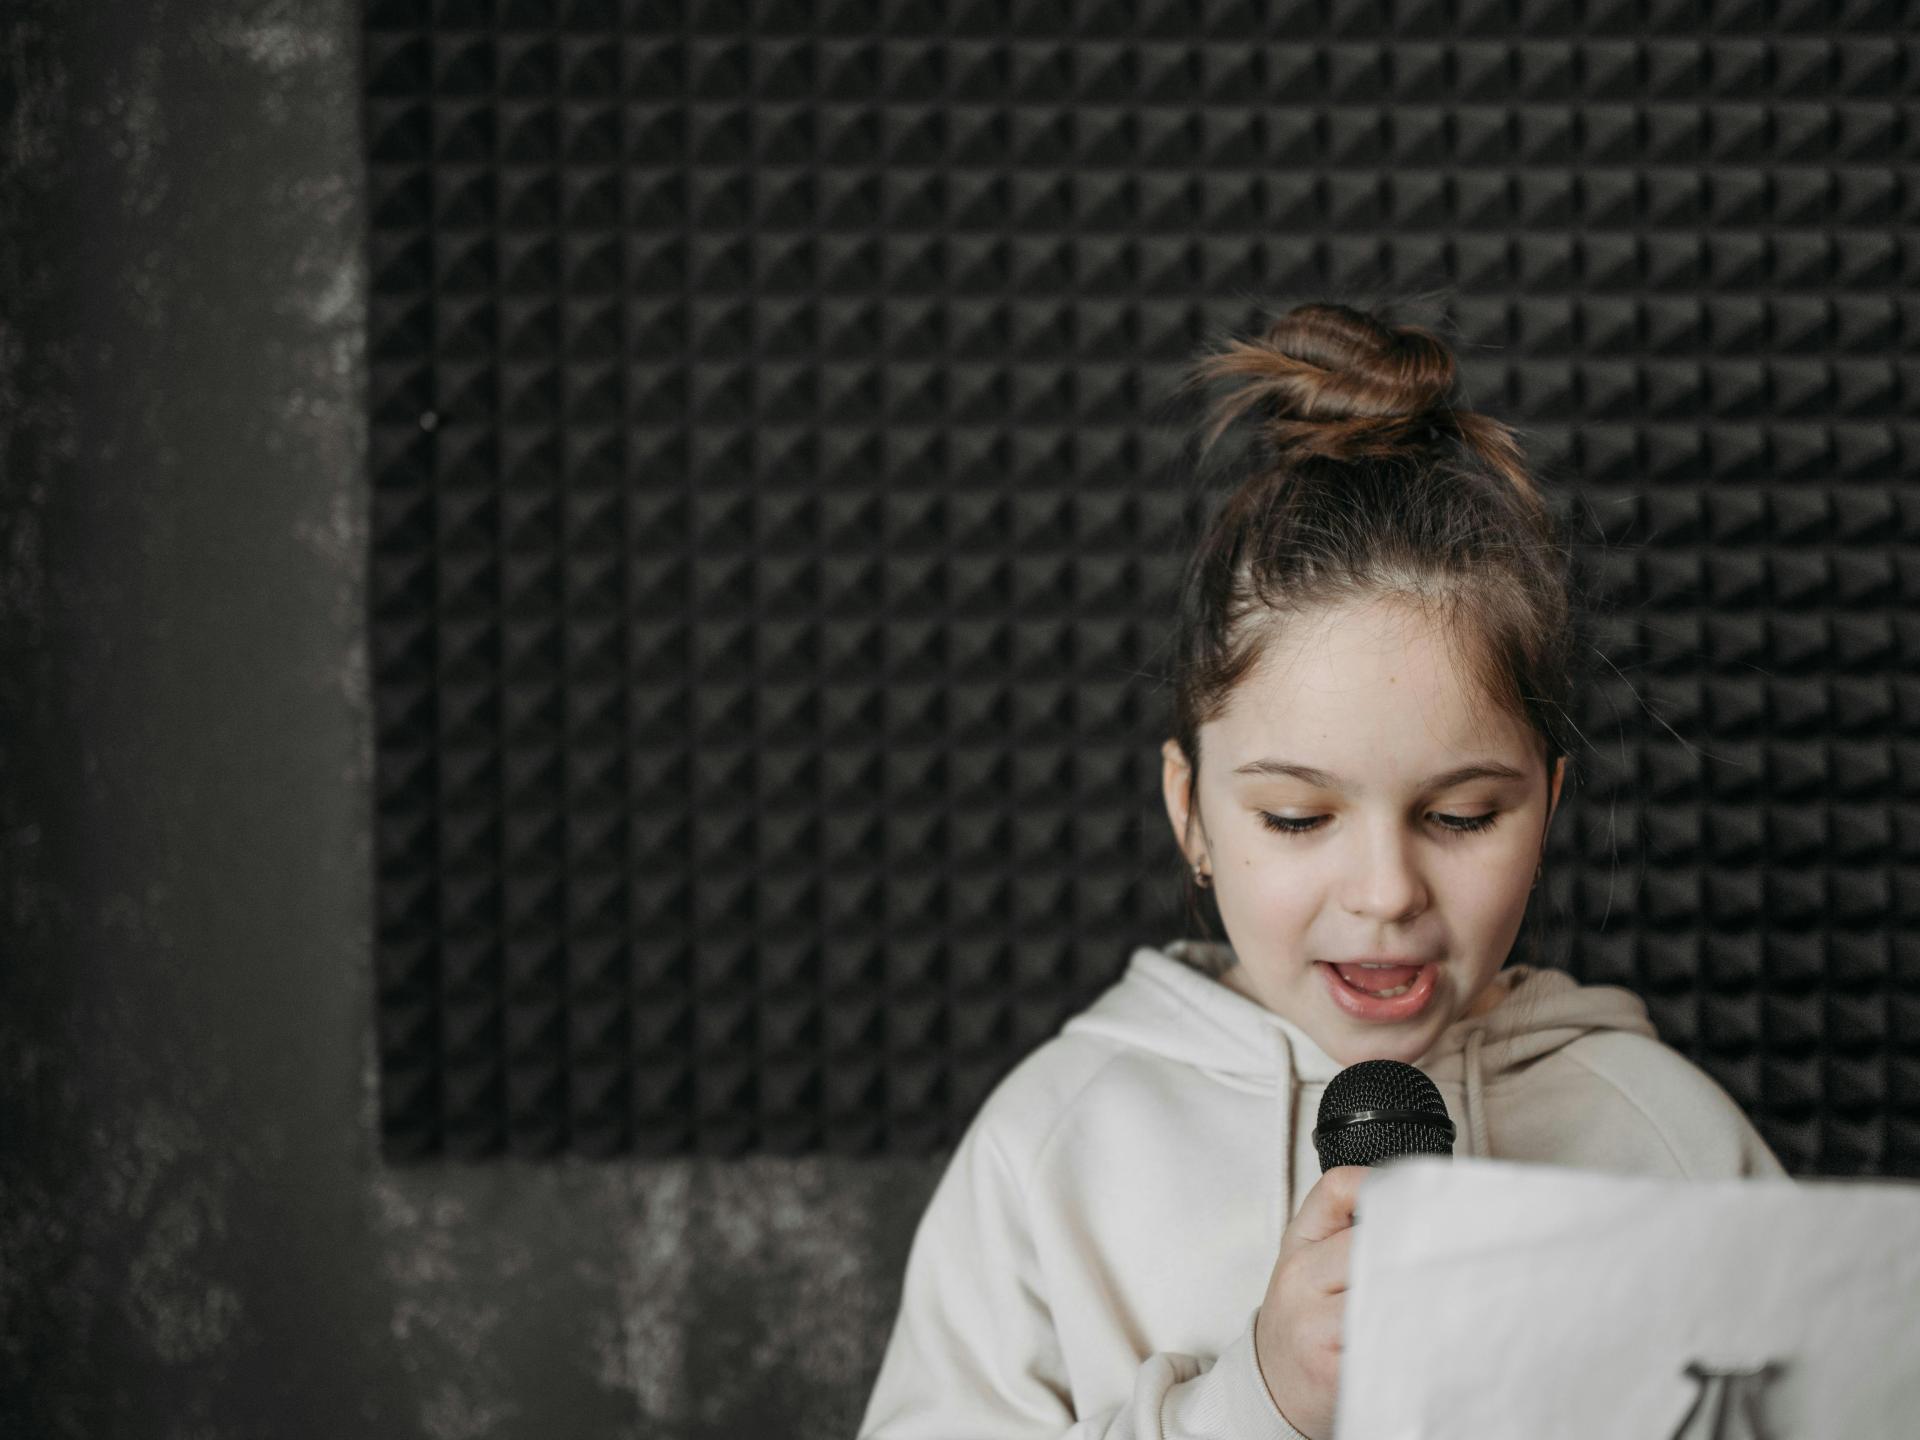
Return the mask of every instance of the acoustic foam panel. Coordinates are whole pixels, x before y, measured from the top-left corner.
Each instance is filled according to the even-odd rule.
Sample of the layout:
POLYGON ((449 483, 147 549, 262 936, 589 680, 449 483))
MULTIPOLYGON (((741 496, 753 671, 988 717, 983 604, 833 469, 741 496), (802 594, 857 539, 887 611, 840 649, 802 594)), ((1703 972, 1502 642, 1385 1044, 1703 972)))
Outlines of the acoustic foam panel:
POLYGON ((951 1144, 992 1083, 1116 973, 1131 945, 1187 932, 1158 785, 1165 631, 1191 523, 1190 439, 1168 393, 1199 342, 1299 299, 1444 286, 1472 403, 1516 422, 1561 505, 1577 486, 1605 532, 1587 565, 1605 613, 1576 718, 1595 748, 1562 808, 1542 889, 1571 926, 1570 970, 1643 993, 1664 1036, 1726 1084, 1794 1171, 1920 1173, 1920 502, 1915 501, 1917 65, 1910 5, 1498 3, 763 5, 372 0, 364 28, 371 271, 372 664, 377 715, 377 956, 383 1135, 388 1156, 933 1151, 951 1144))

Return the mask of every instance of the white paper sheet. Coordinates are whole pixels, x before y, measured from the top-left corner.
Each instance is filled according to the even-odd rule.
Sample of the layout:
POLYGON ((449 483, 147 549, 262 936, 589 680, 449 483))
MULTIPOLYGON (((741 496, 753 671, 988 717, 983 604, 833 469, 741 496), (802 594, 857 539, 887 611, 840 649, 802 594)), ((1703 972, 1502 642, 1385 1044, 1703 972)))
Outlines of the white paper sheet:
POLYGON ((1345 1315, 1335 1440, 1620 1440, 1672 1440, 1684 1430, 1686 1440, 1715 1435, 1705 1411, 1727 1406, 1721 1440, 1912 1440, 1920 1435, 1920 1183, 1886 1180, 1658 1180, 1499 1160, 1410 1157, 1377 1168, 1359 1191, 1345 1315), (1752 1380, 1689 1378, 1688 1362, 1729 1370, 1775 1361, 1778 1372, 1752 1380), (1733 1412, 1741 1395, 1752 1395, 1758 1433, 1733 1412))

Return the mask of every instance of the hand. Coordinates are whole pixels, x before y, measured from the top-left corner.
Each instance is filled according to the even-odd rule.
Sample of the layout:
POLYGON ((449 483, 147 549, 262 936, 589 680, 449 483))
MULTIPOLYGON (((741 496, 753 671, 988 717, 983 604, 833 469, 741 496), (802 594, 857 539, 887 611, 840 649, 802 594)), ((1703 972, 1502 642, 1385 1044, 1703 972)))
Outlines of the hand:
POLYGON ((1289 1423, 1312 1440, 1328 1440, 1332 1433, 1354 1212, 1358 1188, 1371 1172, 1370 1166, 1334 1166, 1322 1174, 1285 1230, 1255 1326, 1255 1350, 1261 1373, 1276 1406, 1289 1423))

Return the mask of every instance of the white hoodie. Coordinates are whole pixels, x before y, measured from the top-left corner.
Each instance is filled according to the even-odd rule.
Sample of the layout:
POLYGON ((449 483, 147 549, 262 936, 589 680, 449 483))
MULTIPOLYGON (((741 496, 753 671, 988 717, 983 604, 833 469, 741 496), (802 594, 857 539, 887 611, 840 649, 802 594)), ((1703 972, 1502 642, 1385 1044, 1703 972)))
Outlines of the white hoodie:
MULTIPOLYGON (((912 1239, 897 1318, 857 1435, 865 1440, 1296 1440, 1258 1370, 1251 1334, 1285 1227, 1321 1173, 1310 1136, 1325 1083, 1341 1069, 1300 1027, 1220 982, 1234 955, 1221 943, 1186 940, 1135 950, 1122 977, 1001 1078, 961 1137, 912 1239)), ((1667 1177, 1781 1176, 1784 1170, 1736 1103, 1713 1079, 1659 1039, 1642 1000, 1622 987, 1581 985, 1564 972, 1512 964, 1501 973, 1511 992, 1485 1014, 1456 1020, 1417 1063, 1435 1082, 1456 1125, 1455 1153, 1667 1177)))

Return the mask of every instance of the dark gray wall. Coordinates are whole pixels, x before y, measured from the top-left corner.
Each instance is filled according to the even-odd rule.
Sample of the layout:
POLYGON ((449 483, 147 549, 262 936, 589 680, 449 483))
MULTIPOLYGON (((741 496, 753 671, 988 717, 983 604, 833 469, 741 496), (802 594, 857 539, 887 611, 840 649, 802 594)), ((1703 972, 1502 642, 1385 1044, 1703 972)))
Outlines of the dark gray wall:
POLYGON ((343 0, 0 0, 0 1004, 0 1435, 48 1436, 851 1436, 891 1318, 907 1244, 940 1164, 787 1161, 384 1167, 376 1153, 370 950, 370 726, 365 648, 364 293, 357 8, 343 0))

